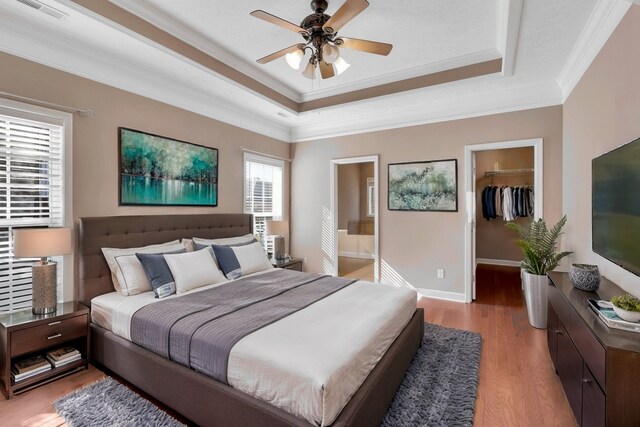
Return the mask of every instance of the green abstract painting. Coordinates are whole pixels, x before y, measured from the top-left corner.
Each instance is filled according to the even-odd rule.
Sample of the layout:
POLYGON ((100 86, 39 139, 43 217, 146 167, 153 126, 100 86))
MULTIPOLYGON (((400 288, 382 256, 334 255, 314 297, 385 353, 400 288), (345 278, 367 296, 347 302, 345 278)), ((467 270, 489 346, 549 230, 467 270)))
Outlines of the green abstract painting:
POLYGON ((218 149, 211 148, 126 128, 119 128, 120 205, 158 205, 189 206, 218 206, 218 149))
POLYGON ((419 211, 434 211, 457 212, 457 159, 447 160, 398 163, 388 165, 388 210, 419 211))

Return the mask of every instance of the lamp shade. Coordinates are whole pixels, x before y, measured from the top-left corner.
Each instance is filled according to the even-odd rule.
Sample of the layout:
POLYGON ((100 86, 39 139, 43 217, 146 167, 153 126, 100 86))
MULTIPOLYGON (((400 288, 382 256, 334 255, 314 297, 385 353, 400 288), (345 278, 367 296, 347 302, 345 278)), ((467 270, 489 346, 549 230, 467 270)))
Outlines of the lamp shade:
POLYGON ((266 229, 265 234, 268 236, 280 235, 281 236, 288 234, 289 230, 289 223, 287 220, 273 221, 268 220, 266 223, 266 229))
POLYGON ((18 258, 43 258, 51 256, 68 254, 72 252, 71 237, 71 229, 67 228, 43 228, 41 229, 16 229, 13 234, 14 244, 14 256, 18 258))

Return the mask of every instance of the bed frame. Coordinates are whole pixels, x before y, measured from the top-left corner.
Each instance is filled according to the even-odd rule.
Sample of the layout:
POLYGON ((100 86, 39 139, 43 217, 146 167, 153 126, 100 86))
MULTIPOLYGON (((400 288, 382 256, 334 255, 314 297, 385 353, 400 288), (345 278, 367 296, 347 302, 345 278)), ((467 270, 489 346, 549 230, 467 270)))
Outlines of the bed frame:
MULTIPOLYGON (((128 341, 97 325, 91 323, 91 361, 101 365, 198 425, 251 426, 311 426, 309 422, 165 358, 128 341)), ((252 222, 250 214, 208 214, 200 215, 126 216, 83 218, 79 219, 78 236, 78 259, 76 273, 76 300, 90 307, 91 299, 99 295, 114 291, 109 268, 101 252, 102 247, 126 248, 161 243, 176 239, 193 237, 216 238, 240 236, 252 232, 252 222)), ((337 426, 379 426, 422 340, 424 324, 423 309, 418 308, 410 321, 332 425, 337 426)))

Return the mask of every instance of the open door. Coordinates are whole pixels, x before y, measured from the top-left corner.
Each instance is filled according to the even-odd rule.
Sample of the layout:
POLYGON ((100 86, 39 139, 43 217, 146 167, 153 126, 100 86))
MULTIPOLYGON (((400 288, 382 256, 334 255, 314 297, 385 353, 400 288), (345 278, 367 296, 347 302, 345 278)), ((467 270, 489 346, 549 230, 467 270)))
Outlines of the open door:
POLYGON ((474 151, 472 157, 472 191, 473 197, 471 217, 471 260, 473 268, 472 279, 472 300, 476 300, 476 271, 477 267, 476 246, 476 220, 477 210, 476 183, 477 179, 476 156, 474 151))

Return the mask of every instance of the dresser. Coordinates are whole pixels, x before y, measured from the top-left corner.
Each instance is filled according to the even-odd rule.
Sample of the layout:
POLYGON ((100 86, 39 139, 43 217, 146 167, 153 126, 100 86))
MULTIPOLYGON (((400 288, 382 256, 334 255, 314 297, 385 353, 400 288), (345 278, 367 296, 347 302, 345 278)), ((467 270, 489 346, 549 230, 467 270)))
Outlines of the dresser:
POLYGON ((567 273, 551 272, 549 276, 550 280, 548 310, 548 325, 547 336, 550 355, 578 424, 582 426, 640 426, 640 333, 631 332, 608 328, 589 307, 587 303, 588 299, 606 299, 625 292, 616 285, 603 277, 599 289, 595 292, 586 292, 573 288, 567 273))

